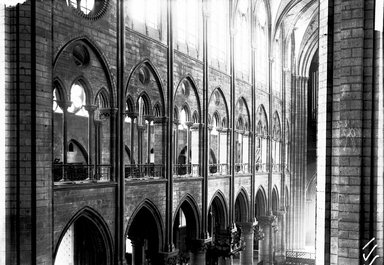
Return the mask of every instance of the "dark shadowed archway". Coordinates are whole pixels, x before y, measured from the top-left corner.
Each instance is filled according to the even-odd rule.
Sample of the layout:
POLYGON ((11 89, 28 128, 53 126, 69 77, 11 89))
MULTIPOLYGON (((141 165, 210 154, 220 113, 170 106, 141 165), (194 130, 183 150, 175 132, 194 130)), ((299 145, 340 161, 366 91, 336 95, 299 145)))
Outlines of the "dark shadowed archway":
POLYGON ((158 254, 162 244, 162 235, 160 214, 152 204, 148 202, 144 202, 132 216, 132 221, 129 226, 127 234, 126 254, 127 264, 159 264, 159 259, 158 254))
POLYGON ((199 228, 199 218, 198 209, 196 205, 195 201, 192 197, 188 195, 182 202, 178 208, 174 217, 173 228, 173 242, 175 246, 179 251, 180 260, 180 264, 185 264, 189 262, 192 248, 192 244, 193 240, 197 239, 199 228))
POLYGON ((112 264, 113 253, 110 234, 105 224, 100 216, 93 210, 87 207, 82 210, 72 218, 64 230, 59 240, 55 253, 55 265, 62 264, 88 265, 97 264, 103 265, 112 264))
POLYGON ((248 197, 244 189, 241 189, 235 201, 235 219, 236 223, 239 222, 247 222, 249 218, 248 216, 249 208, 248 197))

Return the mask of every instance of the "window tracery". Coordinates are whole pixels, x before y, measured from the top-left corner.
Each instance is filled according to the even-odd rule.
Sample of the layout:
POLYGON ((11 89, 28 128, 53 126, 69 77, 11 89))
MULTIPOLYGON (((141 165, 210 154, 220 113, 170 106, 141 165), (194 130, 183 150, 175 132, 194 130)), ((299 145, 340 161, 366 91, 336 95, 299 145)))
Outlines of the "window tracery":
POLYGON ((176 7, 176 24, 177 38, 178 42, 185 44, 190 48, 197 48, 198 34, 198 7, 199 9, 198 1, 194 0, 177 0, 176 7))
POLYGON ((70 99, 71 103, 72 103, 68 110, 68 112, 72 113, 78 116, 88 117, 88 113, 85 109, 86 103, 86 96, 85 91, 83 87, 79 82, 75 82, 72 86, 71 88, 70 99))

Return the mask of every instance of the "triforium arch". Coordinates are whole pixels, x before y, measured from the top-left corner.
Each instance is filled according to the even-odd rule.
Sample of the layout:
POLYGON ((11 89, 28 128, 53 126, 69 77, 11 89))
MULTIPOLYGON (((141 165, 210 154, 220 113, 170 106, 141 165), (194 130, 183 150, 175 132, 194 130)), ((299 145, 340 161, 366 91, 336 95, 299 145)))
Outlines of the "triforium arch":
POLYGON ((235 221, 238 222, 247 222, 250 220, 249 215, 250 211, 249 210, 249 198, 247 193, 245 189, 242 187, 238 193, 236 197, 235 204, 235 221))
POLYGON ((163 223, 161 215, 156 206, 149 200, 146 199, 140 203, 133 212, 127 225, 126 232, 125 256, 127 260, 131 260, 132 264, 144 264, 145 260, 153 262, 152 264, 157 264, 159 258, 158 255, 163 249, 164 238, 163 223))
POLYGON ((209 161, 209 174, 228 174, 229 170, 228 164, 229 160, 229 156, 230 150, 228 149, 229 137, 228 124, 229 126, 229 115, 228 106, 223 93, 221 89, 217 86, 212 92, 209 98, 208 109, 208 117, 211 117, 209 121, 208 132, 208 143, 210 152, 209 161), (215 156, 216 161, 212 160, 215 156))
POLYGON ((134 99, 139 97, 140 93, 144 91, 148 94, 149 100, 155 101, 160 99, 160 103, 162 108, 162 113, 165 113, 163 84, 156 68, 150 60, 146 59, 139 63, 132 69, 127 82, 126 92, 125 94, 127 98, 130 94, 134 99))
POLYGON ((281 128, 282 128, 278 111, 275 111, 273 115, 272 134, 272 144, 271 148, 272 154, 272 162, 273 170, 276 171, 281 171, 281 160, 282 140, 282 132, 281 128))
POLYGON ((175 91, 174 96, 174 105, 179 107, 185 104, 187 102, 190 107, 190 114, 194 113, 196 111, 198 115, 199 123, 201 119, 201 108, 200 97, 198 93, 198 89, 195 81, 191 75, 188 75, 181 79, 175 91))
POLYGON ((125 164, 125 178, 134 178, 147 176, 154 177, 159 177, 163 176, 165 159, 164 155, 165 137, 165 106, 163 86, 159 75, 156 69, 147 58, 136 65, 131 71, 128 79, 125 93, 126 103, 125 109, 126 109, 123 127, 124 135, 124 144, 130 146, 131 154, 131 158, 130 165, 125 164))
POLYGON ((96 211, 90 207, 85 207, 74 215, 64 228, 57 242, 54 253, 55 263, 59 260, 61 265, 63 261, 69 264, 97 264, 106 265, 113 264, 114 250, 112 238, 108 226, 101 215, 96 211))
POLYGON ((174 94, 174 109, 176 110, 173 121, 173 135, 175 140, 173 145, 174 151, 174 155, 173 159, 175 166, 174 164, 173 175, 199 175, 200 154, 199 143, 200 133, 201 111, 200 100, 197 88, 193 79, 190 75, 188 75, 181 79, 174 94))
POLYGON ((111 129, 113 114, 115 92, 109 69, 105 59, 93 42, 85 36, 71 40, 62 47, 55 56, 52 74, 54 78, 53 113, 53 162, 54 181, 71 182, 79 180, 84 181, 108 181, 112 178, 110 167, 113 160, 111 129), (68 139, 72 139, 80 143, 88 154, 84 162, 73 160, 74 153, 69 152, 68 139))
POLYGON ((235 146, 235 173, 249 173, 250 169, 250 157, 249 153, 250 149, 250 119, 251 119, 246 99, 244 97, 240 97, 237 101, 235 107, 235 132, 234 136, 235 146))
MULTIPOLYGON (((64 44, 57 52, 53 62, 54 76, 63 78, 66 85, 64 87, 67 91, 70 87, 67 78, 69 75, 75 76, 80 69, 83 74, 85 79, 89 81, 91 87, 96 89, 100 88, 93 82, 99 80, 104 80, 105 84, 104 85, 112 97, 110 99, 111 106, 114 106, 115 102, 114 98, 116 94, 116 91, 110 69, 109 64, 101 50, 93 40, 87 36, 83 36, 73 39, 64 44), (98 73, 92 77, 87 75, 93 74, 91 72, 98 73), (64 65, 73 65, 72 69, 64 65), (94 64, 97 67, 93 67, 94 64)), ((95 90, 91 94, 96 95, 95 90)), ((66 94, 70 95, 68 90, 66 94)), ((91 102, 94 98, 90 98, 91 102)))
POLYGON ((263 105, 262 104, 258 106, 256 114, 256 120, 255 133, 256 137, 255 150, 255 162, 256 172, 263 172, 267 171, 268 155, 267 156, 268 148, 268 137, 269 133, 268 128, 268 119, 267 114, 263 105))

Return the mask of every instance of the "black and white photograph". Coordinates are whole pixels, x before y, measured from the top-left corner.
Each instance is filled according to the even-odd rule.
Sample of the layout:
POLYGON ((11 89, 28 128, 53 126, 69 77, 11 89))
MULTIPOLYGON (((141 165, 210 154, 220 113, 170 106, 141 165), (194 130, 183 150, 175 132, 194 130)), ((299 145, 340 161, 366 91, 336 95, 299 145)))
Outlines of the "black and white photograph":
POLYGON ((0 0, 0 265, 383 265, 384 259, 384 0, 0 0))

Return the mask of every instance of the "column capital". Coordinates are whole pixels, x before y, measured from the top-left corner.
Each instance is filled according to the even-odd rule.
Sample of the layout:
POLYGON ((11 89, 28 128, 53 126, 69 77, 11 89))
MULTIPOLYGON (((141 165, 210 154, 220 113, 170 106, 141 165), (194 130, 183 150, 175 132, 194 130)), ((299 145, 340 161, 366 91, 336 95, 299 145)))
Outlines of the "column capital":
POLYGON ((145 117, 143 118, 149 122, 153 121, 154 120, 154 116, 150 115, 146 115, 147 116, 143 116, 145 117))
POLYGON ((277 211, 274 211, 274 215, 278 216, 276 217, 281 217, 285 215, 286 213, 285 209, 281 209, 277 211))
POLYGON ((167 122, 168 120, 168 118, 166 117, 154 117, 153 120, 154 124, 163 124, 167 122))
POLYGON ((160 263, 160 264, 165 265, 174 265, 178 263, 179 256, 178 258, 179 251, 177 250, 170 252, 159 252, 159 256, 161 260, 160 263))
POLYGON ((107 120, 111 117, 115 116, 115 115, 117 112, 117 108, 99 108, 95 110, 95 115, 94 119, 97 121, 102 121, 107 120))
POLYGON ((212 242, 212 238, 207 238, 209 239, 197 239, 191 240, 191 248, 192 252, 205 252, 208 248, 208 244, 212 242))
POLYGON ((140 131, 144 131, 146 129, 146 125, 145 124, 143 125, 137 125, 137 130, 140 131))
POLYGON ((261 216, 257 218, 257 219, 259 226, 263 227, 268 226, 272 226, 275 220, 276 220, 276 216, 272 215, 268 216, 261 216))
POLYGON ((254 230, 254 224, 251 222, 237 222, 237 223, 243 232, 247 232, 246 233, 254 230))
POLYGON ((68 109, 72 104, 72 102, 63 100, 56 100, 57 105, 64 111, 67 111, 67 107, 68 109))
POLYGON ((84 109, 88 111, 89 113, 93 112, 97 109, 97 105, 94 105, 90 104, 88 105, 84 105, 84 109))
POLYGON ((124 115, 130 118, 136 118, 137 117, 137 113, 128 111, 126 111, 125 110, 124 115))
POLYGON ((199 123, 195 123, 191 126, 191 130, 199 130, 201 124, 199 123))
POLYGON ((190 128, 191 127, 195 124, 191 121, 187 121, 186 124, 186 126, 190 128))

